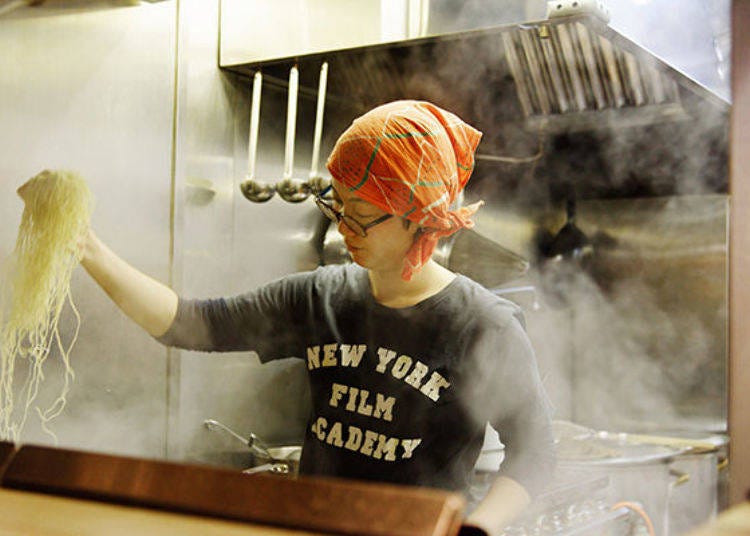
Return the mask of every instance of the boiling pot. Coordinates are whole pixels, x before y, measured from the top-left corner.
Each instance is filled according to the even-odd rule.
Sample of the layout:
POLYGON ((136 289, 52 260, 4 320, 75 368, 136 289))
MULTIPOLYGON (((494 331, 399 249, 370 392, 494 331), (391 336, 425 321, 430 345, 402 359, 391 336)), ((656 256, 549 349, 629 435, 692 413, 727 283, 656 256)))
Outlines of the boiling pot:
POLYGON ((631 435, 632 440, 679 447, 685 451, 672 462, 672 468, 690 475, 689 481, 675 489, 670 499, 669 513, 671 533, 675 535, 684 534, 714 518, 723 502, 719 498, 720 490, 726 489, 726 474, 723 470, 727 464, 727 451, 728 437, 724 435, 679 431, 664 436, 642 435, 631 435))
POLYGON ((675 536, 683 534, 713 519, 716 515, 723 501, 719 494, 727 488, 726 474, 723 470, 727 464, 727 449, 728 439, 726 435, 679 431, 671 431, 663 435, 628 434, 629 441, 674 447, 681 451, 671 463, 672 470, 689 475, 689 479, 679 486, 673 489, 669 502, 669 532, 675 536))
POLYGON ((639 503, 649 518, 657 536, 666 536, 670 534, 669 523, 669 506, 674 487, 687 483, 689 475, 673 468, 672 463, 675 458, 684 453, 684 449, 663 445, 646 444, 634 441, 626 434, 615 434, 604 432, 593 432, 576 435, 564 435, 556 437, 558 461, 557 480, 573 482, 585 478, 600 476, 609 476, 610 486, 608 500, 613 504, 624 502, 639 503))

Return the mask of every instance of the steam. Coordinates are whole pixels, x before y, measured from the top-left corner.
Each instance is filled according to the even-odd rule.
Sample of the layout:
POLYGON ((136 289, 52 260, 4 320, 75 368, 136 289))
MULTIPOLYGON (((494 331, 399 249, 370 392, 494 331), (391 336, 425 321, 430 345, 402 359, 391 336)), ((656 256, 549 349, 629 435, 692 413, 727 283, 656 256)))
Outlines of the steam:
POLYGON ((648 347, 656 323, 667 338, 675 330, 669 317, 656 307, 650 290, 644 283, 632 280, 621 284, 609 297, 605 296, 591 280, 580 273, 575 276, 568 291, 571 295, 572 337, 571 345, 573 352, 572 384, 577 393, 573 409, 574 420, 601 429, 631 429, 652 423, 662 425, 675 417, 671 402, 665 391, 667 383, 658 355, 651 354, 648 347))
MULTIPOLYGON (((472 41, 446 40, 427 47, 412 47, 395 60, 379 50, 331 67, 332 88, 353 96, 363 110, 396 98, 427 99, 452 111, 485 133, 478 152, 491 156, 517 158, 517 162, 480 159, 467 189, 467 203, 483 198, 488 203, 476 216, 479 233, 531 259, 536 268, 521 282, 536 286, 542 310, 526 309, 529 333, 537 350, 542 376, 556 406, 556 417, 614 431, 675 428, 720 429, 724 415, 724 390, 726 297, 723 292, 726 251, 725 207, 717 209, 726 190, 727 115, 719 100, 706 101, 683 87, 674 106, 599 112, 594 118, 570 114, 566 128, 542 121, 525 121, 519 108, 515 85, 508 71, 501 38, 472 41), (565 222, 564 200, 570 195, 578 201, 578 224, 593 244, 593 260, 563 267, 564 275, 551 273, 539 251, 535 236, 541 230, 553 236, 565 222), (685 196, 694 203, 676 208, 671 200, 685 196), (614 200, 609 208, 596 209, 594 200, 614 200), (712 216, 704 220, 700 210, 708 208, 712 216), (642 210, 638 208, 644 200, 655 201, 642 210), (541 147, 542 158, 533 159, 541 147), (636 221, 626 215, 632 210, 636 221)), ((347 116, 355 113, 346 109, 338 117, 347 116)))
MULTIPOLYGON (((502 41, 489 39, 480 46, 453 40, 437 46, 427 54, 414 49, 400 70, 377 55, 367 56, 356 65, 332 64, 330 83, 348 98, 327 107, 323 155, 351 119, 379 103, 398 98, 423 98, 445 107, 486 133, 479 152, 500 156, 525 157, 536 154, 541 139, 545 159, 517 165, 480 161, 469 185, 468 202, 483 197, 489 204, 478 214, 479 231, 532 259, 536 256, 533 231, 541 226, 553 234, 562 223, 562 207, 559 202, 560 181, 574 180, 584 207, 585 200, 614 194, 632 199, 656 195, 700 195, 723 190, 726 180, 726 117, 698 105, 696 114, 654 129, 625 128, 616 120, 600 125, 596 135, 575 138, 576 152, 554 145, 561 138, 541 128, 523 128, 514 87, 505 70, 502 41), (504 214, 513 225, 481 227, 495 213, 504 214)), ((641 257, 644 272, 624 274, 614 270, 597 278, 574 265, 562 280, 538 269, 527 277, 536 288, 542 307, 537 313, 525 306, 528 330, 537 354, 543 380, 556 408, 555 416, 614 431, 695 425, 695 415, 720 420, 723 415, 723 369, 722 322, 727 300, 720 295, 702 312, 705 287, 697 286, 696 265, 686 266, 692 284, 678 288, 679 269, 659 280, 659 264, 641 257), (680 298, 670 303, 663 295, 671 292, 680 298), (704 319, 710 313, 718 319, 713 325, 704 319), (556 301, 557 294, 566 295, 566 303, 556 301), (677 408, 677 400, 690 404, 677 408)), ((162 456, 166 445, 165 351, 136 330, 79 271, 74 289, 82 298, 82 336, 73 359, 77 374, 66 411, 56 423, 62 445, 129 454, 162 456), (124 357, 141 356, 122 370, 124 357)), ((237 446, 200 426, 205 418, 216 418, 243 433, 251 431, 272 441, 281 440, 285 432, 301 434, 306 409, 294 387, 305 385, 304 370, 281 363, 248 365, 247 354, 221 357, 185 353, 180 379, 179 436, 170 438, 190 457, 237 446)), ((304 253, 279 252, 279 243, 289 243, 289 229, 311 229, 310 208, 280 203, 250 207, 240 198, 236 218, 227 230, 218 208, 206 228, 198 214, 190 214, 196 237, 190 245, 227 253, 232 269, 209 260, 187 269, 187 284, 213 294, 239 292, 299 267, 304 253), (231 245, 204 247, 200 239, 220 237, 231 245), (261 268, 257 265, 258 251, 274 251, 261 268)), ((264 94, 264 124, 261 129, 261 176, 271 179, 281 175, 284 95, 264 94)), ((300 178, 308 171, 313 108, 309 99, 301 111, 297 146, 300 178)), ((586 220, 581 213, 579 224, 590 237, 617 229, 618 221, 586 220)), ((204 124, 188 123, 200 139, 205 127, 218 124, 213 101, 199 110, 204 124)), ((709 265, 703 277, 711 291, 723 284, 722 266, 709 265)), ((42 433, 29 428, 27 441, 48 442, 42 433)), ((472 3, 452 2, 464 6, 456 18, 467 21, 472 3)), ((539 18, 515 9, 514 21, 539 18)), ((617 249, 598 249, 608 260, 617 256, 617 249)), ((215 150, 215 137, 195 150, 215 150)), ((240 104, 233 112, 246 115, 247 109, 240 104)), ((215 176, 224 178, 232 171, 218 170, 215 176)), ((297 251, 305 247, 301 239, 293 244, 297 251)), ((240 154, 234 168, 245 168, 240 154)), ((511 2, 493 3, 501 11, 511 2)), ((725 251, 718 250, 713 258, 725 258, 725 251)), ((215 65, 215 53, 205 65, 215 65)), ((237 131, 247 134, 246 124, 237 131)))

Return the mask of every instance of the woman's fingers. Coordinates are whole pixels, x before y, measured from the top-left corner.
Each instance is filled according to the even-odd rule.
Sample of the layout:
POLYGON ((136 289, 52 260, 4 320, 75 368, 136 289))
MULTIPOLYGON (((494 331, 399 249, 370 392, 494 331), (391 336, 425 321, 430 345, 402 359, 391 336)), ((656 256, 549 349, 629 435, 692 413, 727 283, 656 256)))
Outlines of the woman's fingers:
POLYGON ((22 185, 17 189, 17 193, 21 199, 25 201, 26 199, 26 195, 28 188, 29 182, 28 184, 28 181, 22 185))

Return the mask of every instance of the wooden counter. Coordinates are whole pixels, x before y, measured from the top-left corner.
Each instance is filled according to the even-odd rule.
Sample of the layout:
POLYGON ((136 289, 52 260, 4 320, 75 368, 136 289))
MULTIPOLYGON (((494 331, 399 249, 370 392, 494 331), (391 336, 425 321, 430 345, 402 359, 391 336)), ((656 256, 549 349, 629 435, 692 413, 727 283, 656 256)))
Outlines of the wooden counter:
POLYGON ((721 513, 715 521, 690 533, 689 536, 746 536, 750 535, 750 502, 745 502, 731 508, 721 513))
MULTIPOLYGON (((441 490, 337 479, 302 477, 295 479, 277 475, 247 474, 212 467, 36 446, 22 446, 18 449, 5 449, 6 460, 0 478, 3 494, 0 498, 0 534, 30 522, 28 534, 43 534, 57 526, 61 529, 51 534, 78 533, 92 521, 109 522, 107 516, 122 517, 122 523, 152 523, 156 528, 158 514, 168 515, 171 523, 179 523, 179 517, 207 524, 212 517, 216 523, 231 523, 227 527, 249 524, 267 531, 251 533, 275 534, 269 527, 287 530, 278 534, 314 533, 368 536, 452 536, 458 533, 462 519, 464 500, 460 495, 441 490), (38 512, 44 511, 46 517, 48 506, 53 514, 42 520, 38 512), (73 510, 89 520, 81 525, 73 510), (14 504, 20 512, 15 514, 14 504)), ((109 530, 100 528, 88 533, 110 534, 109 530)), ((150 533, 131 529, 128 534, 150 533)))
POLYGON ((38 493, 0 489, 0 534, 5 535, 95 536, 173 535, 190 536, 295 536, 321 534, 313 532, 264 526, 223 520, 206 517, 165 512, 130 506, 124 506, 42 494, 38 493))

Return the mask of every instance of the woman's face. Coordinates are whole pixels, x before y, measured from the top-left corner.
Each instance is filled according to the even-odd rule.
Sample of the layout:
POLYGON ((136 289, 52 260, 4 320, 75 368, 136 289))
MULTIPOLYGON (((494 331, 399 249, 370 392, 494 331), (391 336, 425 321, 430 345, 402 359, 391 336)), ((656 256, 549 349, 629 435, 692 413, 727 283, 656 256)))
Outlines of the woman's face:
MULTIPOLYGON (((416 224, 412 223, 406 229, 401 218, 394 217, 367 229, 367 237, 362 237, 350 229, 343 220, 338 223, 338 230, 343 236, 348 250, 354 262, 365 268, 376 271, 401 271, 404 259, 414 240, 414 236, 418 228, 416 224)), ((339 181, 333 180, 332 185, 334 204, 334 208, 364 225, 373 222, 387 213, 374 205, 354 195, 339 181)))

